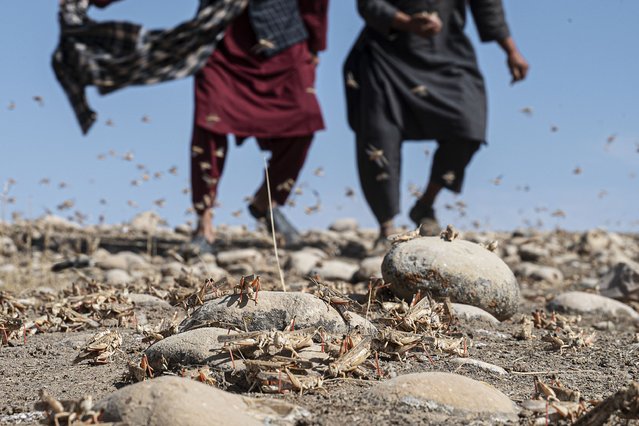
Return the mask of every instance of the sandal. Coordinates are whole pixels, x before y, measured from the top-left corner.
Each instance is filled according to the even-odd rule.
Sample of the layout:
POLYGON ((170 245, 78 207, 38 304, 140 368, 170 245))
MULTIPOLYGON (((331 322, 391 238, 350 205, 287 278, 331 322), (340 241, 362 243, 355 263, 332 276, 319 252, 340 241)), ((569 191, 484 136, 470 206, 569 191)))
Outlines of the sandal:
MULTIPOLYGON (((285 247, 297 246, 301 244, 302 240, 301 235, 297 229, 293 226, 278 207, 274 207, 272 210, 273 214, 273 223, 275 232, 281 235, 284 241, 285 247)), ((269 233, 271 232, 271 221, 270 212, 262 213, 257 210, 251 203, 248 207, 250 214, 256 219, 264 222, 269 233)))
POLYGON ((410 218, 420 230, 420 234, 426 236, 435 236, 439 235, 441 228, 436 218, 433 207, 425 205, 417 201, 408 214, 410 218))

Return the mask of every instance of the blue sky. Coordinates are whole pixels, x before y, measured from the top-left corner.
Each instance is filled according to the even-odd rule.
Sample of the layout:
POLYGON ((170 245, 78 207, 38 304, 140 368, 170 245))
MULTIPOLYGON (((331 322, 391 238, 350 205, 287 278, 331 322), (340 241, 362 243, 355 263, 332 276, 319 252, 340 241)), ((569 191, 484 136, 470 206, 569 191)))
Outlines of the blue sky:
MULTIPOLYGON (((636 81, 639 71, 634 42, 639 39, 639 2, 632 0, 514 0, 505 2, 508 20, 518 45, 532 66, 528 81, 511 87, 504 56, 496 44, 479 44, 472 24, 468 29, 478 51, 480 65, 487 82, 489 101, 489 146, 480 151, 469 168, 464 192, 460 197, 442 196, 437 204, 440 221, 466 227, 478 220, 483 229, 509 229, 542 220, 544 226, 583 229, 596 226, 635 231, 639 228, 639 89, 636 81), (468 205, 466 218, 444 206, 461 200, 468 205), (566 218, 551 217, 558 208, 565 212, 566 218), (532 116, 520 112, 524 107, 532 108, 532 116), (499 187, 490 182, 503 175, 499 187), (578 167, 583 171, 578 176, 572 172, 578 167)), ((50 68, 50 56, 57 42, 56 1, 36 2, 4 0, 0 21, 0 186, 10 178, 17 182, 7 195, 16 199, 4 209, 6 218, 15 210, 30 218, 39 216, 48 208, 65 216, 78 209, 94 222, 103 214, 108 222, 125 221, 141 210, 156 210, 172 224, 185 223, 191 198, 180 191, 189 186, 188 165, 193 106, 192 79, 151 87, 133 88, 101 98, 90 89, 90 100, 100 119, 87 137, 82 136, 69 105, 50 68), (130 181, 143 179, 136 165, 145 164, 151 179, 134 188, 130 181), (60 213, 55 208, 66 200, 74 200, 74 209, 60 213), (163 209, 156 206, 153 200, 166 199, 163 209), (173 166, 178 166, 178 176, 166 173, 173 166), (133 153, 134 161, 124 161, 123 154, 133 153), (45 100, 42 107, 32 97, 40 96, 45 100), (44 177, 52 181, 48 186, 39 183, 44 177), (154 172, 163 172, 161 179, 153 179, 154 172), (150 123, 141 122, 144 115, 150 117, 150 123), (114 127, 106 126, 107 119, 113 120, 114 127), (127 205, 131 199, 138 207, 127 205)), ((300 181, 304 194, 297 199, 297 207, 288 210, 292 219, 302 228, 323 227, 338 217, 357 217, 364 226, 374 226, 374 221, 362 197, 356 172, 353 136, 346 124, 340 66, 363 23, 355 11, 355 0, 332 0, 330 11, 329 50, 322 55, 317 87, 328 129, 318 134, 300 181), (316 203, 312 190, 318 191, 323 209, 308 217, 302 208, 316 203), (345 198, 345 187, 355 188, 356 199, 345 198), (323 166, 325 176, 317 178, 312 171, 323 166)), ((261 180, 263 156, 251 142, 240 148, 232 147, 220 190, 221 207, 216 214, 217 223, 251 224, 242 199, 253 192, 261 180), (242 209, 239 218, 231 213, 242 209)), ((169 27, 194 14, 196 0, 126 0, 106 10, 92 13, 96 19, 128 19, 153 27, 169 27)), ((404 147, 402 214, 397 223, 408 223, 406 213, 413 201, 408 190, 409 184, 425 185, 435 143, 408 143, 404 147)))

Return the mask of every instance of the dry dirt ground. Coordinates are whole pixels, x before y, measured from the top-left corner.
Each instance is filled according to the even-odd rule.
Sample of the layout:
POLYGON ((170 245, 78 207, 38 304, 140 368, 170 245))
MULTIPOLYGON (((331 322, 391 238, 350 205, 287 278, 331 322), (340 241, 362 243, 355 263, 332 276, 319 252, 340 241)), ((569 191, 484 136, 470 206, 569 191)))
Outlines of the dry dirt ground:
MULTIPOLYGON (((595 278, 604 272, 592 261, 590 270, 575 271, 561 265, 555 265, 564 271, 565 281, 553 284, 519 278, 523 296, 518 315, 497 325, 477 321, 458 321, 453 327, 471 339, 470 357, 502 367, 509 373, 501 375, 471 366, 453 364, 448 354, 415 352, 402 362, 384 357, 380 357, 381 379, 372 367, 369 378, 327 379, 322 390, 303 394, 269 395, 253 394, 258 397, 282 398, 306 408, 311 413, 301 424, 471 424, 471 419, 435 417, 422 407, 409 405, 391 406, 369 397, 369 390, 377 381, 407 373, 431 371, 453 372, 491 384, 519 404, 533 396, 535 375, 547 383, 556 378, 569 388, 579 390, 584 400, 602 400, 632 380, 639 381, 639 326, 626 317, 605 317, 598 313, 582 314, 578 326, 588 334, 595 332, 596 337, 592 345, 576 349, 557 350, 541 339, 539 330, 534 330, 532 340, 519 340, 513 337, 521 328, 520 319, 538 309, 546 311, 546 302, 556 294, 577 287, 583 278, 595 278)), ((0 424, 38 424, 43 415, 34 408, 40 389, 45 388, 59 399, 77 399, 89 393, 96 400, 130 383, 127 373, 129 362, 139 362, 143 352, 149 345, 131 322, 118 327, 117 321, 104 320, 99 327, 118 328, 124 341, 110 362, 103 365, 90 365, 86 362, 75 363, 79 349, 96 330, 86 326, 80 331, 34 333, 27 336, 17 333, 0 347, 0 424)), ((0 273, 2 298, 29 301, 35 305, 26 308, 24 317, 38 317, 38 304, 61 299, 60 293, 82 278, 102 276, 103 271, 96 267, 68 269, 59 273, 50 272, 51 265, 68 258, 79 248, 79 243, 60 243, 52 249, 24 245, 24 230, 5 227, 2 232, 16 241, 18 252, 5 254, 0 264, 12 264, 16 268, 6 268, 0 273)), ((162 319, 170 320, 174 312, 184 316, 183 308, 144 304, 135 307, 135 319, 156 326, 162 319)), ((262 278, 264 288, 278 288, 279 284, 273 264, 265 254, 262 278)), ((175 256, 169 252, 161 256, 146 256, 150 270, 158 270, 175 256)), ((128 288, 131 293, 146 293, 152 287, 141 273, 128 288)), ((285 270, 285 279, 294 290, 302 290, 305 285, 303 278, 285 270)), ((362 284, 340 284, 339 289, 365 294, 366 286, 362 284)), ((532 424, 540 417, 522 409, 519 424, 532 424)), ((245 392, 236 385, 223 386, 233 392, 245 392)), ((577 241, 580 236, 563 233, 561 237, 577 241)), ((613 416, 609 424, 628 422, 613 416)), ((536 238, 541 244, 553 235, 536 238)), ((227 238, 227 247, 233 247, 232 238, 227 238)), ((268 246, 262 242, 261 250, 269 252, 268 246)), ((512 234, 502 234, 505 240, 512 239, 512 234)), ((627 241, 637 241, 637 236, 629 236, 627 241)), ((635 419, 626 424, 638 424, 635 419)), ((582 258, 588 267, 588 258, 582 258)))

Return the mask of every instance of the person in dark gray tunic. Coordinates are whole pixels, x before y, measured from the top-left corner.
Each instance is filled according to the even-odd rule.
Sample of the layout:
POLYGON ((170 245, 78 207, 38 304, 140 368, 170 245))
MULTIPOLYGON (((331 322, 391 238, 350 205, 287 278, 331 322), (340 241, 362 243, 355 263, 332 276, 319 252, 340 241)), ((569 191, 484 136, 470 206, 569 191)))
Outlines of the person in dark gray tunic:
POLYGON ((474 49, 464 32, 468 3, 482 42, 497 41, 507 55, 507 62, 514 82, 524 79, 529 66, 518 50, 510 34, 505 18, 501 0, 358 0, 358 9, 366 24, 354 45, 344 65, 348 118, 350 126, 356 134, 357 155, 360 179, 365 197, 380 226, 380 239, 393 232, 393 217, 399 213, 401 146, 404 140, 437 140, 438 148, 434 156, 430 179, 424 194, 410 211, 409 216, 418 225, 423 224, 434 231, 439 229, 433 209, 435 199, 442 187, 460 193, 466 167, 481 144, 485 142, 487 109, 484 80, 478 68, 474 49))

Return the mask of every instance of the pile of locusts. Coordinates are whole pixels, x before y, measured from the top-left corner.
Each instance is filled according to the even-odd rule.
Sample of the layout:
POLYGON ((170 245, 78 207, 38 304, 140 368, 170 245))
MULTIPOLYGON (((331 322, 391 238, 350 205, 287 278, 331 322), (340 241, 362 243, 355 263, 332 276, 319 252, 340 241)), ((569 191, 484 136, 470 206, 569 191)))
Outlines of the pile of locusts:
MULTIPOLYGON (((314 278, 309 279, 314 285, 315 295, 337 310, 347 324, 351 324, 351 311, 364 316, 376 325, 369 330, 354 325, 346 335, 330 335, 322 327, 295 329, 295 319, 283 330, 270 330, 247 332, 236 330, 217 339, 223 346, 219 351, 227 353, 234 369, 236 360, 242 360, 246 382, 250 391, 257 389, 265 393, 303 392, 322 388, 324 381, 342 378, 349 375, 364 379, 384 376, 379 364, 379 357, 390 357, 402 361, 413 351, 421 351, 427 355, 434 351, 466 356, 471 342, 466 336, 455 333, 453 328, 454 320, 451 304, 447 301, 439 303, 427 296, 416 295, 410 304, 400 300, 382 301, 381 293, 387 287, 381 279, 369 284, 368 303, 364 306, 314 278), (303 349, 317 348, 309 352, 319 356, 307 356, 303 349)), ((259 278, 253 275, 240 279, 240 285, 229 291, 221 291, 208 281, 196 295, 200 302, 231 293, 241 295, 239 301, 246 297, 258 304, 259 278)), ((202 381, 202 374, 200 370, 197 378, 202 381)))
MULTIPOLYGON (((23 339, 26 344, 28 336, 38 333, 79 331, 95 329, 102 327, 123 327, 135 321, 134 306, 125 294, 113 288, 107 289, 94 282, 80 280, 67 290, 63 290, 58 294, 41 292, 18 300, 6 292, 0 292, 0 323, 1 341, 4 346, 14 339, 23 339)), ((90 340, 79 355, 80 359, 92 358, 94 363, 106 363, 121 344, 122 338, 116 330, 107 330, 99 333, 90 340)))

